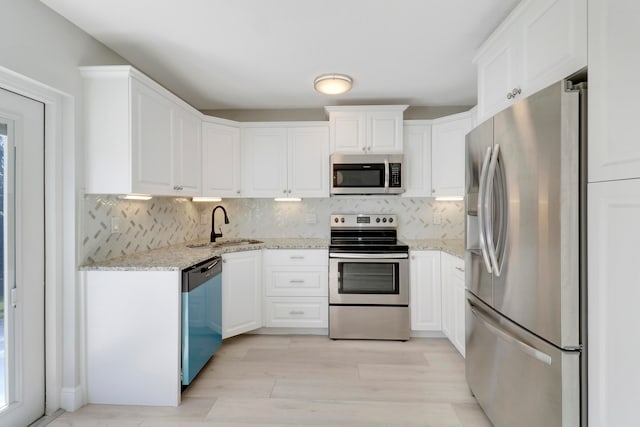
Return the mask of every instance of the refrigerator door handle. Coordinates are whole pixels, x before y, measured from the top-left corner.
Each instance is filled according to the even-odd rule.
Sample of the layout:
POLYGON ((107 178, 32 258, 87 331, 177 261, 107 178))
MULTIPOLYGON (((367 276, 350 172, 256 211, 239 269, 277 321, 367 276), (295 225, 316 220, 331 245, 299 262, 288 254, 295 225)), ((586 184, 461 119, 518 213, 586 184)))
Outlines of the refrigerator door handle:
POLYGON ((521 351, 526 354, 547 365, 551 365, 552 361, 552 357, 545 353, 521 341, 509 333, 498 326, 494 325, 494 322, 489 317, 484 314, 469 300, 470 308, 471 312, 495 335, 507 342, 516 346, 521 351))
POLYGON ((488 147, 486 151, 482 167, 480 174, 477 212, 478 218, 479 240, 482 257, 488 273, 492 274, 492 268, 487 249, 487 241, 484 224, 485 204, 486 206, 485 200, 486 196, 485 192, 487 173, 491 155, 492 148, 488 147))
MULTIPOLYGON (((501 269, 497 257, 496 250, 496 246, 493 240, 494 232, 493 227, 494 213, 492 208, 490 215, 487 215, 485 219, 486 223, 486 227, 482 227, 486 229, 486 243, 488 250, 489 258, 495 275, 499 277, 501 273, 501 269)), ((486 197, 491 204, 493 197, 493 186, 500 149, 499 144, 495 144, 487 176, 486 191, 486 197)))

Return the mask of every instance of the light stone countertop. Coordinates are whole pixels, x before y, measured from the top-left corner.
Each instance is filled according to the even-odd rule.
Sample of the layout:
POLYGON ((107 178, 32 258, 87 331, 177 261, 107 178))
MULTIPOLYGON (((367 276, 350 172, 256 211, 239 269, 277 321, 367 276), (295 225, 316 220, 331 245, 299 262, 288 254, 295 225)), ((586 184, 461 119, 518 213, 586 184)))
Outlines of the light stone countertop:
MULTIPOLYGON (((327 249, 329 245, 329 239, 315 238, 256 238, 263 243, 216 246, 207 245, 207 240, 195 240, 135 254, 114 258, 108 260, 81 266, 80 271, 143 271, 182 270, 212 257, 228 253, 251 250, 270 249, 327 249), (186 245, 205 245, 198 248, 191 248, 186 245)), ((464 257, 464 239, 419 239, 417 240, 404 240, 409 246, 411 250, 441 250, 455 256, 464 257)), ((233 238, 231 239, 221 239, 220 242, 237 241, 250 239, 233 238)))
POLYGON ((464 245, 464 239, 418 239, 414 240, 404 240, 404 242, 408 244, 411 250, 440 250, 460 258, 464 258, 464 254, 465 250, 464 245))
MULTIPOLYGON (((251 250, 268 249, 327 249, 329 245, 329 239, 313 238, 256 238, 263 243, 216 246, 210 246, 206 240, 195 240, 135 254, 114 258, 104 261, 80 266, 81 271, 125 271, 182 270, 212 257, 227 253, 251 250), (199 245, 206 244, 199 248, 191 248, 186 245, 199 245)), ((220 242, 237 241, 250 239, 231 238, 229 239, 220 239, 220 242)))

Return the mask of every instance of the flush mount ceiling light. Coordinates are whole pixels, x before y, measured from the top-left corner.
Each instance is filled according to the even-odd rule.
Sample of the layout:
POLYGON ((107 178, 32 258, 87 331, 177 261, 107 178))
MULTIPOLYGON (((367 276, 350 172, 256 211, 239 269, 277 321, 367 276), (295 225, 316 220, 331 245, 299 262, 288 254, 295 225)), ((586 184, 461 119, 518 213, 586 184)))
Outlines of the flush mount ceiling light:
POLYGON ((340 74, 324 74, 317 77, 314 81, 314 89, 320 93, 330 95, 336 95, 348 92, 352 86, 352 78, 346 75, 340 74))

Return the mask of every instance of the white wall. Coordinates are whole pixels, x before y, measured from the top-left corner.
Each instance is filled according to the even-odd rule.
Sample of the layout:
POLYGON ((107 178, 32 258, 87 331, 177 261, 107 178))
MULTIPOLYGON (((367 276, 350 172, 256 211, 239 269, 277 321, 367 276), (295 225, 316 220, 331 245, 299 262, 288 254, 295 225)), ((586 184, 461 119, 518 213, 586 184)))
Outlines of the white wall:
MULTIPOLYGON (((82 181, 83 162, 82 137, 82 83, 76 67, 83 65, 125 64, 126 61, 36 0, 0 0, 2 19, 0 27, 0 63, 4 75, 16 73, 42 85, 48 90, 61 93, 62 105, 55 106, 63 111, 61 121, 55 125, 64 129, 55 130, 61 141, 49 141, 45 148, 48 165, 54 165, 58 174, 55 179, 59 184, 55 211, 48 205, 47 217, 56 216, 56 234, 61 237, 58 247, 62 253, 56 266, 47 265, 48 270, 54 269, 60 283, 47 282, 47 295, 55 287, 56 323, 58 327, 54 334, 59 341, 57 348, 63 349, 57 354, 47 353, 48 386, 51 378, 55 378, 56 390, 47 390, 47 412, 60 408, 75 410, 83 401, 79 344, 78 282, 76 278, 77 250, 77 213, 79 185, 82 181), (51 147, 56 147, 56 152, 51 152, 51 147), (51 361, 51 357, 62 360, 51 361)), ((54 231, 48 229, 47 238, 54 231)))

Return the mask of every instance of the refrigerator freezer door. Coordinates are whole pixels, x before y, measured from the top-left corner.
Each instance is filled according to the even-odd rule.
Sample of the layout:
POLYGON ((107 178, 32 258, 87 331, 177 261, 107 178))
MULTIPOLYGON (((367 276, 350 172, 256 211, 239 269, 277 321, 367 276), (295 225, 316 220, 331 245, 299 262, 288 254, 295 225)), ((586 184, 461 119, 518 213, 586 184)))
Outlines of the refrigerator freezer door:
POLYGON ((487 415, 496 427, 555 427, 580 426, 580 351, 563 351, 538 338, 497 313, 467 291, 467 342, 466 375, 469 386, 487 415))
POLYGON ((466 179, 465 216, 465 244, 466 248, 465 263, 472 274, 467 273, 465 287, 489 304, 493 301, 492 281, 490 261, 486 249, 486 241, 481 240, 481 233, 485 232, 480 220, 482 215, 479 205, 487 192, 481 190, 481 183, 486 184, 486 174, 493 144, 493 119, 489 119, 472 130, 466 137, 466 170, 465 175, 466 179))
MULTIPOLYGON (((569 349, 579 347, 579 125, 580 118, 579 93, 565 91, 563 82, 558 82, 507 109, 494 117, 494 143, 500 146, 500 160, 505 179, 508 217, 506 233, 503 231, 504 256, 500 276, 494 274, 492 307, 515 322, 559 347, 569 349)), ((500 206, 499 201, 494 201, 493 206, 500 206)))

